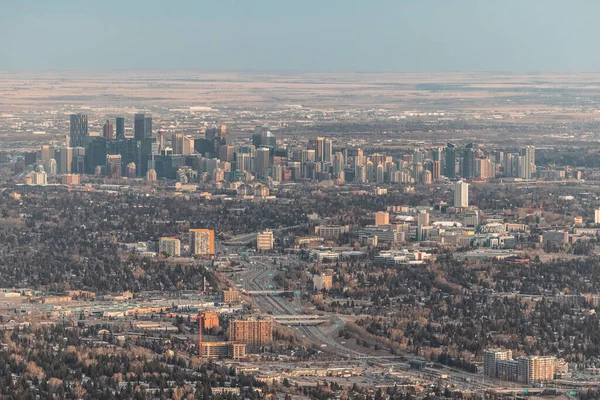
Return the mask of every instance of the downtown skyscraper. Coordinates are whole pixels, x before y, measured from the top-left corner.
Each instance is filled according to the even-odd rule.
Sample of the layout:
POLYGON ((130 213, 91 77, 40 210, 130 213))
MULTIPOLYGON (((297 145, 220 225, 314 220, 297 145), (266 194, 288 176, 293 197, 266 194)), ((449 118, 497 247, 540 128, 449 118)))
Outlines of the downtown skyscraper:
POLYGON ((70 136, 69 147, 85 147, 87 144, 89 139, 88 124, 88 116, 85 114, 72 114, 70 117, 70 136))
POLYGON ((145 176, 148 170, 154 168, 151 162, 154 142, 155 143, 157 139, 153 137, 152 128, 152 116, 143 114, 135 114, 134 119, 134 140, 139 144, 138 153, 135 158, 136 159, 135 163, 138 168, 137 169, 138 176, 145 176))
POLYGON ((124 140, 125 138, 125 126, 124 128, 125 121, 124 117, 116 117, 116 139, 119 140, 124 140))
POLYGON ((456 176, 456 146, 448 141, 444 154, 445 154, 445 163, 443 172, 446 177, 453 180, 456 176))
POLYGON ((152 138, 152 116, 150 115, 146 116, 145 114, 135 114, 134 119, 134 136, 135 140, 140 141, 146 138, 152 138))
POLYGON ((105 124, 103 126, 103 136, 106 140, 110 141, 114 139, 114 126, 110 120, 106 120, 105 124))

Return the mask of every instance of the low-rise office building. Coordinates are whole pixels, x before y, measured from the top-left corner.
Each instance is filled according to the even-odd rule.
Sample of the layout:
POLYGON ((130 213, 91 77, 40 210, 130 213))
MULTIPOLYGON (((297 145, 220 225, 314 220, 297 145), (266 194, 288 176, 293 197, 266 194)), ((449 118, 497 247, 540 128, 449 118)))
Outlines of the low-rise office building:
POLYGON ((202 356, 205 358, 217 359, 222 358, 226 358, 241 359, 246 357, 246 344, 242 343, 228 342, 202 342, 202 356))
POLYGON ((159 239, 159 253, 163 253, 170 257, 179 257, 181 253, 180 247, 180 240, 176 238, 170 237, 164 237, 159 239))

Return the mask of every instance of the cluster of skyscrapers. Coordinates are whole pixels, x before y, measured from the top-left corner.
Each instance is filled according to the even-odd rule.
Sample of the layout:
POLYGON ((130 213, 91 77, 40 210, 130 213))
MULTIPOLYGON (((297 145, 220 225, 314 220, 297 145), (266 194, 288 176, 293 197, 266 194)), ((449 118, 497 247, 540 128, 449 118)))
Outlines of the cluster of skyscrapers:
POLYGON ((70 127, 68 139, 65 145, 59 146, 43 145, 41 151, 41 161, 45 167, 46 172, 51 175, 58 174, 99 174, 106 175, 116 178, 123 176, 135 177, 144 176, 152 166, 151 162, 152 154, 158 150, 152 128, 152 116, 137 113, 134 117, 134 138, 127 138, 125 134, 125 117, 116 117, 115 124, 107 119, 102 128, 102 136, 90 136, 88 125, 88 116, 84 114, 72 114, 70 118, 70 127))
MULTIPOLYGON (((416 183, 429 184, 442 178, 473 180, 502 176, 529 179, 535 174, 535 150, 531 145, 512 152, 496 151, 488 152, 471 143, 461 148, 449 142, 445 148, 415 149, 396 158, 390 155, 378 153, 366 155, 363 150, 341 146, 335 147, 332 139, 321 137, 311 138, 305 146, 296 144, 279 147, 276 137, 266 125, 256 127, 250 144, 234 145, 229 141, 226 125, 208 127, 202 138, 194 138, 179 132, 168 133, 163 130, 153 131, 152 116, 145 114, 134 114, 132 138, 125 135, 125 117, 117 117, 114 122, 107 120, 102 127, 102 136, 90 136, 88 129, 88 117, 84 114, 73 114, 70 119, 70 132, 68 145, 56 147, 42 146, 41 159, 47 174, 93 174, 113 177, 144 177, 150 180, 161 178, 174 179, 183 183, 203 181, 244 181, 259 180, 288 181, 309 180, 364 183, 416 183)), ((463 208, 467 196, 462 196, 459 202, 463 208)))
POLYGON ((475 144, 471 143, 467 144, 464 148, 459 148, 454 144, 449 142, 444 152, 444 158, 442 174, 450 179, 458 177, 466 179, 488 179, 500 175, 507 177, 511 177, 525 179, 531 179, 534 175, 536 171, 535 162, 535 148, 532 146, 527 146, 514 152, 496 151, 490 154, 487 154, 475 144))

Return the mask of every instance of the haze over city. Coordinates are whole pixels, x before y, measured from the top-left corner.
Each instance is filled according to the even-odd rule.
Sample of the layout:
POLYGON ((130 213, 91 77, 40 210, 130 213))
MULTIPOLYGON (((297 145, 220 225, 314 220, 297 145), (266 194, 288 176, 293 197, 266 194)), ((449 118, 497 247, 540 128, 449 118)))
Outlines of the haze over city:
POLYGON ((600 399, 600 53, 595 51, 600 3, 589 1, 261 1, 30 1, 0 4, 0 342, 0 397, 10 399, 350 399, 600 399))
POLYGON ((0 68, 16 70, 79 69, 141 69, 164 68, 218 70, 357 72, 362 71, 406 72, 410 71, 441 72, 497 71, 508 72, 595 72, 600 68, 600 54, 594 50, 600 30, 596 22, 600 3, 584 0, 565 1, 549 0, 483 2, 475 0, 455 2, 437 0, 415 1, 358 0, 306 1, 261 0, 257 1, 202 1, 182 0, 167 4, 157 0, 83 2, 74 0, 46 1, 4 2, 0 10, 0 34, 4 39, 0 68))

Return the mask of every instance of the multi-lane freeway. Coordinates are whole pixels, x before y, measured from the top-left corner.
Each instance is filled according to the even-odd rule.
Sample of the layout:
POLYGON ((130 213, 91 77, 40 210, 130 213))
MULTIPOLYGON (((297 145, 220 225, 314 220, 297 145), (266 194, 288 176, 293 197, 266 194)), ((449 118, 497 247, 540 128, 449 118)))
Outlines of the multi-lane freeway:
MULTIPOLYGON (((246 271, 236 273, 237 282, 247 291, 260 292, 265 292, 265 294, 255 293, 252 297, 254 304, 261 312, 275 316, 301 316, 302 303, 301 296, 296 293, 292 303, 289 299, 271 294, 279 289, 273 279, 278 272, 277 266, 272 263, 272 257, 251 256, 248 261, 246 271)), ((408 370, 408 360, 417 358, 408 354, 403 355, 405 360, 401 361, 398 357, 379 357, 347 347, 333 339, 344 324, 344 320, 336 315, 327 315, 322 318, 332 321, 337 328, 325 332, 318 326, 297 326, 296 331, 300 336, 310 342, 323 351, 344 359, 357 359, 372 363, 380 363, 385 360, 386 365, 394 369, 408 370)), ((491 380, 482 376, 447 367, 443 372, 451 375, 451 381, 461 388, 474 391, 482 391, 501 388, 510 389, 510 383, 491 380)), ((440 373, 433 371, 417 371, 409 373, 433 381, 439 380, 440 373)))
MULTIPOLYGON (((259 291, 276 290, 272 277, 278 272, 276 266, 260 257, 251 257, 252 264, 243 278, 243 287, 249 291, 259 291)), ((299 326, 296 331, 302 336, 320 348, 336 355, 346 358, 350 356, 359 357, 366 356, 364 354, 348 348, 341 345, 332 338, 333 333, 325 334, 317 326, 299 326)), ((261 311, 275 316, 280 315, 300 315, 299 308, 301 304, 300 296, 297 294, 295 300, 296 306, 291 304, 285 299, 277 296, 263 295, 256 295, 252 297, 255 304, 261 311)), ((339 320, 340 328, 343 322, 339 320)))
MULTIPOLYGON (((358 359, 373 363, 380 363, 385 360, 386 364, 395 369, 407 370, 409 368, 408 361, 400 361, 398 357, 384 358, 361 352, 347 347, 334 340, 335 336, 344 323, 343 319, 335 315, 328 316, 339 327, 326 333, 318 326, 303 326, 297 327, 297 333, 322 350, 344 359, 358 359)), ((275 284, 272 279, 277 273, 277 267, 263 257, 252 257, 250 267, 243 275, 243 287, 247 290, 259 291, 268 290, 277 291, 275 284)), ((288 299, 277 296, 265 295, 252 296, 255 305, 263 312, 272 315, 300 315, 301 297, 296 294, 294 300, 295 304, 291 304, 288 299)), ((470 390, 484 390, 498 387, 493 382, 478 375, 469 373, 452 368, 448 368, 446 372, 451 373, 454 381, 457 385, 470 390)), ((416 375, 429 380, 439 380, 439 375, 432 371, 419 371, 416 375)))

